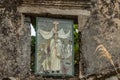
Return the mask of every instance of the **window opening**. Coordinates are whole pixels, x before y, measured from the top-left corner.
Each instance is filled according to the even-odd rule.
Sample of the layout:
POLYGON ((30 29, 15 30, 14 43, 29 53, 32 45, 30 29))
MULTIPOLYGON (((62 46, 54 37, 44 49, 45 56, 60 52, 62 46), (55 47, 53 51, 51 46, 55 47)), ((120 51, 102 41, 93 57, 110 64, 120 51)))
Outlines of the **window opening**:
MULTIPOLYGON (((79 44, 79 39, 78 34, 79 36, 78 29, 78 25, 77 20, 74 20, 74 33, 73 31, 74 35, 74 70, 75 74, 73 75, 78 76, 79 76, 79 62, 80 58, 79 60, 80 56, 80 54, 79 56, 80 52, 79 48, 80 50, 79 46, 78 42, 79 44)), ((31 39, 31 72, 34 73, 35 71, 35 52, 36 38, 36 34, 35 36, 36 30, 36 17, 33 17, 29 16, 29 17, 31 21, 31 22, 30 26, 32 30, 30 31, 32 32, 31 36, 32 34, 31 39)))

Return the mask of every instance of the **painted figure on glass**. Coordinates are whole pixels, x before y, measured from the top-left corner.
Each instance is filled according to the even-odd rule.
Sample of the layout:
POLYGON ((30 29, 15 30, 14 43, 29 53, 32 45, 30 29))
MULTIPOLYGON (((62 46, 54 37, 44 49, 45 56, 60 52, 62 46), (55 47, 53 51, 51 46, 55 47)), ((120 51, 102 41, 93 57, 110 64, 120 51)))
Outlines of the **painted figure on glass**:
MULTIPOLYGON (((45 31, 41 29, 39 30, 41 31, 39 31, 42 37, 46 40, 50 40, 50 41, 49 45, 46 45, 45 49, 45 53, 48 53, 49 51, 50 56, 46 57, 42 63, 42 68, 43 66, 44 71, 51 71, 53 73, 61 73, 62 68, 61 70, 62 62, 61 64, 62 60, 62 54, 64 54, 66 53, 62 51, 64 51, 63 48, 64 43, 62 42, 65 42, 61 40, 70 38, 70 29, 66 34, 63 29, 62 27, 59 31, 58 24, 59 26, 59 22, 55 21, 53 22, 54 26, 51 30, 50 32, 45 31)), ((69 45, 67 45, 67 49, 69 54, 68 55, 67 57, 71 55, 72 55, 71 48, 71 46, 69 45)))

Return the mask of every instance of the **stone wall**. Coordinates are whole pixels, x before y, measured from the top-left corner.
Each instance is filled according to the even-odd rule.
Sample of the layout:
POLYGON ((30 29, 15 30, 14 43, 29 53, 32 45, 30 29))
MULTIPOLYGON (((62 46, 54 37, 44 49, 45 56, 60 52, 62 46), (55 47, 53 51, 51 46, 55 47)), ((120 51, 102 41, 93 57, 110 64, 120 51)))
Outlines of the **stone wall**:
POLYGON ((44 7, 50 7, 48 8, 52 7, 64 9, 64 8, 71 9, 72 8, 73 9, 77 8, 82 9, 89 9, 90 7, 90 0, 23 0, 23 6, 24 4, 27 5, 25 4, 30 5, 38 5, 44 7))
MULTIPOLYGON (((116 79, 120 77, 119 73, 120 63, 120 49, 119 51, 120 45, 120 40, 119 36, 120 32, 120 1, 116 0, 92 0, 92 1, 91 15, 86 25, 82 31, 82 53, 85 60, 84 74, 86 76, 94 76, 95 79, 99 80, 97 79, 105 80, 106 77, 107 79, 106 80, 117 80, 119 79, 116 79), (112 78, 109 79, 109 77, 110 77, 112 78), (114 77, 111 76, 113 75, 114 77), (115 75, 117 76, 114 76, 115 75)), ((88 80, 93 80, 93 78, 91 79, 88 80)))
POLYGON ((3 8, 0 9, 0 80, 3 78, 8 77, 16 77, 21 79, 21 80, 26 77, 26 76, 30 74, 30 29, 23 24, 24 23, 22 15, 17 10, 17 6, 19 6, 21 1, 17 0, 1 0, 0 2, 3 8))
POLYGON ((0 3, 0 56, 0 79, 7 77, 13 77, 18 78, 21 80, 66 80, 78 80, 79 78, 82 80, 118 80, 120 71, 120 58, 119 60, 120 54, 120 49, 119 51, 120 45, 120 40, 119 36, 120 32, 120 10, 119 6, 120 2, 119 0, 91 0, 91 16, 89 11, 90 7, 90 2, 86 2, 75 0, 76 1, 70 0, 63 0, 65 1, 60 0, 56 1, 57 0, 22 0, 24 1, 18 0, 1 0, 0 3), (74 17, 78 16, 79 32, 81 34, 80 39, 81 52, 80 53, 80 66, 79 77, 67 78, 63 77, 62 79, 54 78, 51 77, 49 78, 44 77, 35 75, 32 73, 30 73, 30 29, 27 25, 29 24, 24 24, 24 15, 40 15, 38 16, 44 15, 61 16, 74 17), (31 76, 29 75, 32 74, 31 76))

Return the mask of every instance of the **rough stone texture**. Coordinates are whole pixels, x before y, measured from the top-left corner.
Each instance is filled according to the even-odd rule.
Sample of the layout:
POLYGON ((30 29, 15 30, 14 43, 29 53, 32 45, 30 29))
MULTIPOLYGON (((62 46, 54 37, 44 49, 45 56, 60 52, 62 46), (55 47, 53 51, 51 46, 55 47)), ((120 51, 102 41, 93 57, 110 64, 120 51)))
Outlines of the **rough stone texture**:
MULTIPOLYGON (((79 31, 82 33, 82 40, 81 38, 82 46, 82 54, 79 56, 81 57, 80 64, 80 76, 81 80, 118 80, 117 78, 119 75, 113 77, 109 77, 116 74, 116 71, 119 72, 117 69, 115 72, 115 69, 120 67, 120 52, 120 40, 119 36, 120 32, 120 13, 119 8, 120 0, 92 0, 91 15, 88 21, 87 19, 90 14, 88 10, 90 6, 90 2, 82 2, 78 0, 48 0, 24 0, 22 5, 19 4, 23 1, 19 0, 0 0, 0 8, 1 6, 0 13, 0 79, 4 77, 14 77, 18 79, 25 80, 37 80, 78 80, 78 76, 77 78, 67 78, 59 79, 49 78, 45 78, 41 76, 31 75, 33 76, 26 76, 29 74, 30 66, 30 31, 28 27, 24 25, 24 21, 23 17, 21 13, 30 14, 48 15, 50 14, 55 15, 74 16, 78 16, 79 31), (105 49, 108 55, 100 58, 100 50, 104 50, 103 52, 105 53, 105 49), (101 48, 96 50, 98 51, 96 53, 95 51, 97 47, 101 48), (27 77, 28 78, 24 79, 23 78, 25 77, 27 77), (102 49, 101 47, 100 45, 102 45, 102 49), (112 62, 113 59, 113 64, 112 62)), ((86 0, 81 0, 84 1, 88 1, 86 0)), ((26 25, 28 25, 27 22, 26 25)))
POLYGON ((83 1, 83 0, 78 1, 80 0, 23 0, 23 4, 19 7, 18 8, 19 11, 26 14, 34 14, 41 15, 45 15, 47 16, 52 14, 53 15, 57 15, 62 16, 60 15, 68 16, 72 16, 85 15, 89 16, 90 15, 90 11, 88 11, 90 8, 90 2, 86 0, 83 1), (87 7, 89 8, 86 8, 87 7))
POLYGON ((104 80, 117 80, 119 79, 115 76, 111 77, 104 80))
POLYGON ((90 8, 90 0, 23 0, 24 5, 25 4, 29 4, 30 6, 30 4, 34 5, 38 5, 44 7, 49 7, 49 8, 54 6, 55 8, 59 8, 63 9, 67 8, 68 9, 75 8, 73 9, 77 8, 82 9, 86 9, 90 8))
MULTIPOLYGON (((89 16, 83 15, 79 15, 78 18, 78 24, 79 28, 78 26, 79 30, 79 41, 80 51, 81 49, 81 44, 82 46, 81 39, 81 35, 82 37, 81 32, 84 28, 89 18, 89 16)), ((84 59, 85 60, 83 56, 82 52, 80 52, 80 56, 79 69, 80 70, 79 73, 79 78, 82 78, 84 73, 84 66, 85 68, 84 64, 85 65, 84 61, 85 63, 84 59)))
MULTIPOLYGON (((79 15, 78 18, 79 29, 80 33, 84 28, 85 27, 87 22, 88 22, 89 16, 88 15, 84 15, 86 13, 81 12, 84 14, 82 15, 79 15)), ((90 13, 89 14, 90 16, 90 13)))
POLYGON ((120 7, 119 9, 120 0, 92 0, 91 16, 90 16, 89 20, 86 25, 82 31, 82 52, 84 56, 85 60, 84 64, 85 63, 86 64, 84 68, 84 75, 86 76, 91 75, 95 75, 102 74, 102 76, 106 74, 108 75, 111 74, 110 71, 114 71, 116 70, 117 75, 119 71, 118 72, 117 68, 120 68, 120 48, 120 36, 119 38, 120 32, 120 7))
POLYGON ((49 8, 43 7, 38 6, 40 5, 35 5, 31 6, 33 5, 27 6, 27 3, 26 6, 22 6, 18 7, 19 12, 27 14, 31 14, 44 15, 42 16, 47 15, 45 16, 54 15, 62 16, 60 15, 69 16, 76 16, 83 15, 90 16, 90 11, 86 10, 78 9, 61 9, 54 7, 49 8))
POLYGON ((18 12, 17 11, 17 5, 18 7, 21 1, 19 0, 1 0, 0 2, 2 5, 4 9, 0 10, 0 80, 5 77, 17 77, 21 79, 22 80, 22 78, 24 78, 29 74, 30 70, 30 29, 27 28, 24 24, 23 18, 21 14, 18 12))
MULTIPOLYGON (((22 1, 20 0, 1 0, 0 3, 1 10, 2 10, 0 15, 0 49, 1 47, 0 54, 0 79, 4 77, 14 77, 18 79, 21 79, 25 77, 29 74, 30 66, 30 33, 28 27, 23 24, 25 22, 21 13, 30 14, 47 14, 60 15, 69 16, 67 15, 73 16, 84 15, 89 16, 90 14, 90 12, 86 10, 83 10, 86 8, 88 9, 89 7, 85 6, 90 4, 88 3, 82 3, 79 1, 73 1, 65 0, 67 1, 45 0, 46 1, 40 0, 28 0, 28 2, 23 1, 22 5, 20 5, 22 1), (82 11, 81 9, 79 10, 80 7, 85 7, 82 11)), ((57 79, 51 78, 44 78, 40 76, 32 75, 34 76, 29 76, 25 79, 22 80, 30 80, 31 77, 31 80, 66 80, 64 79, 73 80, 78 80, 78 77, 57 79)))

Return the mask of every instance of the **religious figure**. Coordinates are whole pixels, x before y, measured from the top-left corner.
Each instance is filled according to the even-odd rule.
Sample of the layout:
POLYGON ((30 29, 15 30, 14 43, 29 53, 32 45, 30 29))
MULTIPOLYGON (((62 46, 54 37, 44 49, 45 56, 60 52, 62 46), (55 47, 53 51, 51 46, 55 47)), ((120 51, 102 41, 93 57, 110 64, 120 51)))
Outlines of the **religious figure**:
POLYGON ((44 52, 44 58, 45 58, 42 64, 44 71, 49 71, 50 69, 50 56, 49 51, 49 47, 46 43, 45 48, 43 54, 44 52))
POLYGON ((56 26, 54 26, 54 30, 53 39, 52 37, 50 45, 51 53, 51 70, 54 71, 58 71, 59 72, 61 68, 60 69, 61 63, 59 62, 61 62, 60 58, 62 53, 61 50, 62 52, 62 43, 60 39, 58 37, 58 31, 57 33, 58 30, 57 25, 60 23, 57 22, 52 23, 56 26))
POLYGON ((70 31, 69 31, 65 34, 64 30, 62 29, 58 30, 58 26, 59 22, 55 21, 53 22, 54 26, 50 32, 44 31, 40 29, 40 33, 44 39, 51 39, 50 44, 50 57, 49 59, 51 64, 50 68, 49 65, 45 65, 47 63, 48 63, 48 59, 44 59, 47 60, 47 61, 43 61, 42 65, 43 64, 44 64, 43 67, 43 68, 47 67, 47 71, 48 69, 51 70, 53 72, 60 72, 61 68, 61 63, 62 49, 62 43, 61 39, 65 39, 70 37, 70 31))
POLYGON ((73 41, 69 40, 67 45, 66 48, 67 51, 66 58, 70 58, 68 57, 72 56, 72 42, 73 41))

